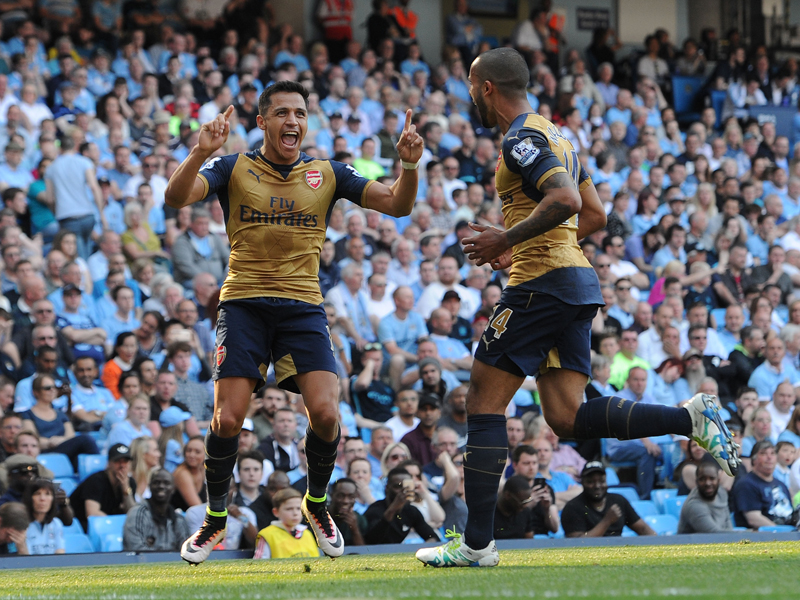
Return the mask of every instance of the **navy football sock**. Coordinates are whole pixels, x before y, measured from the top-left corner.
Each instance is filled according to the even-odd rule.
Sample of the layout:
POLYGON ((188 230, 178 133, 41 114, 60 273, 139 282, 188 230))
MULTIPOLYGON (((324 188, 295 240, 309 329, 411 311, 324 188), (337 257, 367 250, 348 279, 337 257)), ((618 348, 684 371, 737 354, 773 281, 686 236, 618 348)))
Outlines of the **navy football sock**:
POLYGON ((310 501, 322 502, 326 500, 327 489, 335 466, 338 446, 341 434, 341 429, 337 433, 336 439, 330 442, 325 441, 315 434, 309 425, 306 432, 305 447, 307 462, 307 468, 308 496, 310 501))
POLYGON ((208 499, 208 510, 217 513, 223 513, 226 509, 230 482, 238 456, 238 448, 239 434, 226 438, 219 437, 209 428, 206 435, 205 444, 205 450, 206 454, 205 465, 208 499))
POLYGON ((598 438, 616 438, 622 440, 638 439, 646 437, 673 434, 690 436, 692 431, 691 417, 686 409, 631 401, 615 396, 606 396, 590 400, 580 406, 575 418, 573 437, 577 440, 586 440, 598 438))
POLYGON ((490 414, 468 415, 468 434, 466 450, 464 456, 465 496, 469 512, 465 534, 465 541, 470 548, 477 550, 483 549, 493 540, 493 524, 499 484, 508 456, 508 441, 506 429, 506 418, 502 415, 490 414))

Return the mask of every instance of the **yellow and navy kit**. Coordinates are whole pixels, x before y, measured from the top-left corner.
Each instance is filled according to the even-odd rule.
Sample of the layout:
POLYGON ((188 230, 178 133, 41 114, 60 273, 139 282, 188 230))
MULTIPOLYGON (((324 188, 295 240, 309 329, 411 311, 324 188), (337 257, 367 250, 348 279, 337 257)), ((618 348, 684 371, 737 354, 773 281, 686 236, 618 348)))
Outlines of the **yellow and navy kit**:
MULTIPOLYGON (((545 196, 540 187, 549 177, 557 173, 568 173, 579 192, 593 183, 580 163, 577 152, 557 126, 535 113, 523 113, 514 120, 504 138, 502 150, 496 169, 496 188, 501 201, 506 229, 510 228, 529 216, 545 196)), ((555 295, 568 305, 603 304, 596 274, 577 243, 578 215, 576 214, 556 228, 514 247, 509 286, 519 286, 530 291, 555 295)))
POLYGON ((274 297, 298 300, 318 305, 323 301, 318 282, 319 260, 329 218, 337 199, 345 198, 361 206, 371 183, 350 166, 336 161, 315 159, 302 152, 297 162, 291 165, 279 165, 269 161, 257 150, 244 154, 227 155, 215 158, 201 168, 198 175, 205 184, 206 196, 217 193, 225 215, 227 232, 231 245, 229 272, 221 291, 221 301, 260 297, 274 297))

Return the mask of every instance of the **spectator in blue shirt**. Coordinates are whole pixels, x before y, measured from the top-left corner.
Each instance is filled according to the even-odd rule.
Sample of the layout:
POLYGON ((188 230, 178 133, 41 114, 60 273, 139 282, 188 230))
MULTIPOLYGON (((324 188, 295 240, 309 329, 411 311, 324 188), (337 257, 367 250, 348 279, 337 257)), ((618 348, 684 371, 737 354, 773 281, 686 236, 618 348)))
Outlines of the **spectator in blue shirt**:
POLYGON ((72 405, 73 419, 81 431, 91 430, 96 431, 100 429, 107 413, 113 410, 117 401, 108 389, 95 385, 95 381, 99 375, 98 364, 92 356, 85 356, 76 359, 73 367, 77 381, 72 394, 72 405))
POLYGON ((106 344, 109 349, 116 338, 120 333, 132 331, 139 327, 140 321, 135 317, 134 308, 134 293, 132 289, 125 285, 114 288, 111 292, 111 296, 116 306, 117 310, 112 314, 105 318, 103 322, 103 328, 107 334, 106 344))
POLYGON ((539 464, 539 468, 537 477, 541 477, 547 480, 547 484, 552 488, 555 493, 557 508, 562 509, 567 502, 581 493, 583 489, 581 485, 576 483, 574 479, 567 473, 562 471, 554 471, 550 469, 550 465, 553 453, 553 448, 550 442, 544 438, 539 438, 533 442, 532 446, 536 449, 539 464))
POLYGON ((9 187, 15 187, 20 189, 26 191, 34 179, 29 170, 22 165, 22 160, 25 147, 16 141, 10 141, 5 148, 5 160, 4 164, 0 164, 0 180, 9 187))
POLYGON ((105 330, 97 325, 88 310, 82 310, 83 294, 79 287, 71 283, 67 283, 62 289, 55 292, 62 294, 63 306, 57 313, 56 323, 61 333, 72 346, 74 358, 86 356, 91 357, 99 364, 105 361, 103 345, 107 338, 107 334, 105 330))
POLYGON ((51 480, 38 478, 28 484, 23 498, 23 502, 28 512, 30 520, 26 535, 26 543, 29 553, 33 555, 65 554, 65 541, 62 521, 56 515, 58 508, 56 501, 55 486, 51 480))
POLYGON ((151 436, 151 432, 147 425, 150 420, 150 402, 145 395, 141 394, 131 401, 127 411, 127 418, 123 421, 115 423, 111 429, 107 441, 107 445, 123 444, 129 446, 134 439, 146 436, 151 436))
POLYGON ((752 471, 736 482, 731 492, 735 515, 736 526, 757 529, 764 526, 785 525, 795 525, 790 492, 782 482, 774 478, 777 456, 772 441, 764 440, 754 446, 751 453, 752 471))
POLYGON ((288 43, 288 48, 279 52, 276 56, 273 64, 278 67, 287 62, 294 64, 298 73, 305 71, 310 70, 310 65, 308 60, 303 54, 303 49, 304 41, 302 36, 295 34, 290 37, 288 43))
POLYGON ((663 267, 668 263, 676 259, 685 265, 687 258, 684 246, 686 239, 686 233, 683 227, 677 224, 672 224, 666 232, 666 245, 654 254, 651 264, 654 268, 663 267))
POLYGON ((785 355, 785 344, 777 335, 767 343, 764 352, 766 360, 752 372, 747 386, 755 388, 761 401, 769 401, 778 385, 784 381, 788 381, 794 387, 800 386, 800 373, 794 367, 783 360, 785 355))
POLYGON ((420 313, 413 312, 414 298, 411 288, 407 286, 400 286, 392 293, 396 309, 380 321, 378 328, 378 341, 383 345, 384 353, 384 359, 388 365, 389 373, 393 389, 399 389, 400 377, 407 366, 417 363, 417 348, 419 339, 427 334, 427 327, 420 313))

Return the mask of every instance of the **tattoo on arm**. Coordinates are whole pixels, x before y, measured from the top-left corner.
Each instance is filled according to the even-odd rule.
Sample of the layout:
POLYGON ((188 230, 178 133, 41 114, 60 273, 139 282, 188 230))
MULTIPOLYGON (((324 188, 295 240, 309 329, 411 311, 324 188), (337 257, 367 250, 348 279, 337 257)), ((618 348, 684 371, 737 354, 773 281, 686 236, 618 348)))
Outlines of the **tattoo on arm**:
MULTIPOLYGON (((569 206, 556 201, 538 205, 531 215, 506 232, 507 241, 512 246, 536 237, 560 225, 574 214, 574 210, 569 206)), ((574 182, 567 173, 556 173, 543 182, 540 191, 545 192, 555 189, 566 188, 576 189, 574 182)))

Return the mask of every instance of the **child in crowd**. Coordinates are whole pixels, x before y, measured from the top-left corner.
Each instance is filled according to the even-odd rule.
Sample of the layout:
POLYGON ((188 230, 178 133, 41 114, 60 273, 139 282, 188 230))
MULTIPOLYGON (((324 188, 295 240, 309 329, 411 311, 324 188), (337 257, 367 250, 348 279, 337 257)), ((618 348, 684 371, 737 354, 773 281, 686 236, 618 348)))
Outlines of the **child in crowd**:
POLYGON ((777 461, 773 476, 777 479, 785 484, 788 488, 790 485, 790 468, 797 456, 796 450, 793 444, 788 441, 779 441, 776 446, 777 454, 777 461))
POLYGON ((293 488, 285 488, 275 493, 272 498, 273 510, 276 520, 258 533, 254 559, 261 559, 299 557, 319 557, 319 550, 313 535, 308 528, 300 523, 302 519, 301 506, 302 494, 293 488))

